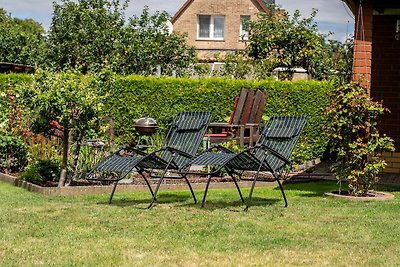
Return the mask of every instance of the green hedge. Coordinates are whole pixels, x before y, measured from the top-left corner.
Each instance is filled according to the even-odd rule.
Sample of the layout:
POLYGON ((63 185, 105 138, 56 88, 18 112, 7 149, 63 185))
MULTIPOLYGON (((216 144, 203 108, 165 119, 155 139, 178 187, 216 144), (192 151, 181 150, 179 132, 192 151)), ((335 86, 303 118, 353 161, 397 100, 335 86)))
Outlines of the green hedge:
POLYGON ((106 105, 107 115, 115 118, 117 133, 120 137, 127 137, 133 134, 133 127, 135 119, 145 116, 156 118, 162 130, 166 129, 178 111, 189 110, 211 110, 213 114, 213 121, 218 122, 226 121, 231 112, 234 98, 239 92, 241 87, 257 88, 261 87, 267 89, 268 95, 266 110, 267 117, 274 115, 304 114, 308 116, 308 124, 302 139, 296 151, 297 157, 309 159, 321 156, 325 150, 327 142, 326 136, 320 128, 326 120, 321 116, 324 108, 329 102, 326 94, 332 87, 332 83, 311 81, 287 82, 268 80, 260 82, 216 78, 210 79, 162 78, 131 76, 117 78, 115 88, 110 89, 111 95, 106 105))
MULTIPOLYGON (((267 118, 274 115, 304 114, 308 116, 308 124, 295 153, 298 160, 310 159, 321 156, 324 152, 327 144, 327 138, 321 127, 325 123, 325 119, 322 115, 323 110, 329 101, 326 93, 334 86, 328 82, 305 81, 293 82, 288 82, 268 80, 258 82, 217 78, 207 79, 167 78, 159 78, 135 76, 116 76, 115 86, 107 89, 109 96, 105 104, 104 116, 112 116, 115 120, 115 128, 118 139, 122 142, 127 142, 134 133, 134 123, 136 119, 146 116, 156 118, 159 124, 161 132, 165 132, 173 118, 179 111, 188 110, 212 110, 214 122, 225 122, 230 115, 234 99, 242 87, 256 88, 261 87, 267 89, 268 95, 265 116, 267 118)), ((30 79, 30 75, 1 75, 0 76, 0 93, 15 83, 25 82, 30 79)))

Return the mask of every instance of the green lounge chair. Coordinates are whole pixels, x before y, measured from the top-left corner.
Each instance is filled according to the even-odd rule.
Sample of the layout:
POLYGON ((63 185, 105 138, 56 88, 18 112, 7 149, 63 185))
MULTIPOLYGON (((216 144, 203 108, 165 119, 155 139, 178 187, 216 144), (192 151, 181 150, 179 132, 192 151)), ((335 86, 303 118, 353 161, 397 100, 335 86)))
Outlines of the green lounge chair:
POLYGON ((285 207, 287 207, 287 200, 280 180, 283 175, 284 167, 290 163, 289 158, 298 139, 306 123, 306 116, 274 116, 265 127, 256 145, 236 154, 220 146, 217 146, 194 157, 189 163, 189 165, 206 165, 217 166, 212 171, 203 173, 209 177, 206 186, 202 203, 203 208, 211 179, 211 178, 219 175, 225 171, 233 179, 242 201, 244 203, 243 197, 237 182, 237 177, 241 178, 244 171, 252 171, 256 172, 253 179, 249 179, 253 181, 245 210, 249 208, 254 188, 257 181, 266 181, 260 177, 260 172, 270 172, 278 183, 282 193, 285 203, 285 207), (218 152, 212 152, 215 148, 218 152))
POLYGON ((202 141, 203 137, 211 118, 211 112, 207 111, 199 112, 181 112, 176 116, 164 141, 164 146, 156 151, 149 154, 139 150, 129 147, 121 149, 107 157, 96 165, 88 174, 86 180, 105 181, 115 182, 109 201, 110 204, 119 181, 125 178, 131 172, 135 170, 143 177, 152 195, 152 200, 148 207, 150 209, 156 200, 157 193, 164 178, 180 179, 184 179, 188 185, 195 203, 197 203, 196 197, 188 180, 186 174, 181 174, 173 176, 166 176, 168 170, 179 170, 188 164, 191 158, 195 156, 202 141), (149 174, 153 178, 159 178, 157 186, 154 192, 148 180, 145 175, 145 173, 149 174), (162 170, 160 175, 155 174, 154 170, 162 170))

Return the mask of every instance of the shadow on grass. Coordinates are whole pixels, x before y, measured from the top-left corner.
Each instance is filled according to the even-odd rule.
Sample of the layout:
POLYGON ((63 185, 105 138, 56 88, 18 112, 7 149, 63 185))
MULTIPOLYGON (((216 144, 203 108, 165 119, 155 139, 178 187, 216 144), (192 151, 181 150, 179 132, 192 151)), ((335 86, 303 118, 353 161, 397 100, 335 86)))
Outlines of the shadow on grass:
MULTIPOLYGON (((112 203, 110 205, 121 207, 127 207, 136 206, 140 209, 147 209, 147 205, 151 203, 151 194, 149 193, 147 198, 140 198, 135 199, 131 198, 125 194, 121 196, 114 196, 112 203), (145 204, 145 206, 142 205, 145 204)), ((190 201, 194 202, 192 197, 190 193, 187 194, 183 193, 174 193, 164 192, 157 195, 157 201, 154 205, 161 204, 166 204, 183 202, 190 201)), ((108 205, 108 199, 105 201, 97 202, 97 204, 108 205)))
POLYGON ((394 192, 400 192, 400 185, 390 185, 382 184, 378 184, 376 187, 376 191, 394 192))
MULTIPOLYGON (((197 205, 191 204, 187 204, 187 203, 180 205, 183 206, 193 206, 199 209, 209 211, 219 210, 223 209, 227 209, 231 211, 238 212, 242 211, 245 207, 247 202, 247 198, 245 198, 245 203, 242 203, 240 199, 236 200, 213 199, 207 200, 206 201, 204 207, 201 207, 201 199, 197 205), (235 208, 240 208, 238 209, 235 208)), ((250 208, 256 206, 264 206, 273 205, 278 202, 282 201, 282 206, 283 204, 283 199, 262 198, 260 197, 253 197, 250 206, 250 208)))

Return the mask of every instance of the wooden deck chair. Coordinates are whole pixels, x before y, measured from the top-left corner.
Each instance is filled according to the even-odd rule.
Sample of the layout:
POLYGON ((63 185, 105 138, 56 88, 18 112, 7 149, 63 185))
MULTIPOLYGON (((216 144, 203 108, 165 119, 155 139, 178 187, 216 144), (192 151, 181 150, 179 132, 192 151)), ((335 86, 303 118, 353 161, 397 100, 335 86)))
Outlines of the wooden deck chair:
POLYGON ((285 208, 287 205, 287 200, 280 180, 283 176, 284 167, 290 163, 289 159, 295 145, 306 123, 306 116, 273 116, 264 129, 256 145, 236 154, 227 149, 220 146, 212 148, 218 150, 214 153, 211 149, 200 154, 193 158, 189 163, 191 165, 207 165, 218 166, 213 171, 201 173, 209 176, 203 197, 202 208, 204 205, 211 179, 211 178, 219 175, 224 172, 231 176, 235 184, 242 202, 244 203, 243 197, 237 182, 237 178, 247 179, 241 177, 244 171, 251 171, 255 172, 254 177, 250 179, 253 181, 245 210, 247 210, 250 205, 254 188, 257 181, 266 181, 260 177, 260 173, 265 172, 270 172, 278 183, 285 203, 285 208))
POLYGON ((239 95, 235 99, 231 115, 228 123, 210 123, 209 128, 212 132, 205 135, 210 138, 210 142, 214 144, 236 139, 241 146, 245 144, 252 145, 257 138, 261 120, 265 108, 266 98, 266 91, 259 89, 255 90, 247 88, 242 88, 239 95))
POLYGON ((144 152, 130 147, 121 149, 97 164, 88 174, 86 179, 93 181, 106 181, 115 182, 109 200, 110 205, 116 188, 119 181, 123 179, 130 173, 135 170, 143 177, 152 195, 152 199, 148 207, 149 208, 153 205, 156 200, 157 193, 164 178, 180 179, 184 179, 188 185, 195 203, 197 202, 196 198, 189 181, 184 174, 172 176, 166 176, 168 170, 178 170, 187 165, 191 158, 196 155, 211 118, 211 112, 207 111, 200 112, 180 112, 175 118, 165 138, 163 147, 154 152, 148 154, 144 152), (147 173, 150 177, 159 179, 154 193, 151 186, 145 175, 147 173), (154 173, 155 170, 161 170, 161 174, 154 173))

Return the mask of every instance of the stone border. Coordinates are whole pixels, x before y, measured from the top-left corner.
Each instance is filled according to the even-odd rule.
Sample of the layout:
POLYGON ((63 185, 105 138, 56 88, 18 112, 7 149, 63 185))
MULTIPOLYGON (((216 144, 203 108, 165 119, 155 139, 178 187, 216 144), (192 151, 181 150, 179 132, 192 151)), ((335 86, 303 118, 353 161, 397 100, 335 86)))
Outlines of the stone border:
POLYGON ((338 191, 334 191, 330 192, 325 192, 324 195, 330 197, 346 199, 354 201, 381 201, 392 200, 396 197, 393 194, 386 192, 372 191, 368 193, 371 196, 361 197, 357 197, 348 195, 344 195, 338 194, 338 191))
MULTIPOLYGON (((28 191, 50 196, 71 196, 86 195, 103 194, 105 193, 110 194, 112 190, 112 185, 108 186, 77 186, 55 187, 42 187, 6 174, 0 173, 0 181, 2 181, 25 189, 28 191)), ((148 191, 147 185, 138 185, 124 184, 120 183, 117 188, 117 192, 139 192, 148 191)), ((161 184, 161 190, 189 190, 185 182, 180 184, 161 184)), ((213 183, 210 188, 235 188, 234 182, 221 182, 219 183, 213 183)), ((205 183, 191 183, 193 189, 198 189, 205 190, 205 183)), ((251 187, 251 182, 249 181, 239 182, 240 187, 251 187)), ((262 183, 258 183, 258 186, 268 186, 275 185, 275 182, 264 182, 262 183)))

